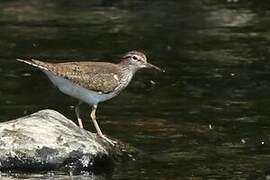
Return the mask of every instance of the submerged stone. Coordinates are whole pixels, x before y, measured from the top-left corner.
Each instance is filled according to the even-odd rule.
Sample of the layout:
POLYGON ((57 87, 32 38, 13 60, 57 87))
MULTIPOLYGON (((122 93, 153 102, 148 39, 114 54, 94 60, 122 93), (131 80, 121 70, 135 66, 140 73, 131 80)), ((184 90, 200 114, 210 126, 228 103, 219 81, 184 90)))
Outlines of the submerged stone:
POLYGON ((126 160, 135 159, 139 152, 134 148, 122 143, 118 141, 117 146, 112 146, 95 134, 80 128, 74 123, 56 111, 50 110, 42 110, 33 114, 7 122, 0 123, 0 170, 40 171, 48 170, 87 171, 107 171, 112 169, 114 162, 118 162, 125 159, 126 160))

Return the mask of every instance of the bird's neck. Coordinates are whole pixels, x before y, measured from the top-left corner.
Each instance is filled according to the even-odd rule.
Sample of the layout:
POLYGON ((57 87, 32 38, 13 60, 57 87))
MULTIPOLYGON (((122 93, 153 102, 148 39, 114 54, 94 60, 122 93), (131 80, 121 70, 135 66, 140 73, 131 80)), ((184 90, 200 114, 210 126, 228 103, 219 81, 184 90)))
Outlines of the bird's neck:
POLYGON ((123 60, 118 64, 121 69, 121 79, 120 77, 121 81, 121 88, 119 89, 124 89, 129 84, 137 70, 138 69, 133 68, 133 66, 127 61, 123 60))
POLYGON ((129 71, 129 73, 132 73, 133 76, 137 71, 138 69, 139 71, 139 68, 130 63, 129 60, 125 59, 122 59, 120 63, 119 64, 123 70, 124 71, 129 71))

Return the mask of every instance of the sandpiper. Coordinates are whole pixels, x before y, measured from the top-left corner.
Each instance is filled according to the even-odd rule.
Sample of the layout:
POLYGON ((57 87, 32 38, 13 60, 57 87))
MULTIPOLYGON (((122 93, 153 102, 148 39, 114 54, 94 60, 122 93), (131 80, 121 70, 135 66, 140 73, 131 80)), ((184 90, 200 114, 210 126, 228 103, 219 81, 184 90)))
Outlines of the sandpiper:
POLYGON ((121 61, 117 64, 106 62, 75 62, 53 63, 45 62, 33 59, 29 60, 17 59, 17 60, 38 68, 45 73, 55 86, 62 92, 79 100, 79 103, 75 107, 75 111, 79 126, 83 129, 83 124, 79 112, 79 105, 83 102, 92 106, 91 118, 98 135, 114 146, 116 142, 106 137, 102 132, 96 120, 96 111, 99 103, 111 99, 117 95, 126 87, 127 87, 136 71, 143 68, 153 68, 157 70, 162 71, 159 67, 153 65, 147 62, 147 59, 144 53, 137 51, 130 51, 121 57, 121 61))

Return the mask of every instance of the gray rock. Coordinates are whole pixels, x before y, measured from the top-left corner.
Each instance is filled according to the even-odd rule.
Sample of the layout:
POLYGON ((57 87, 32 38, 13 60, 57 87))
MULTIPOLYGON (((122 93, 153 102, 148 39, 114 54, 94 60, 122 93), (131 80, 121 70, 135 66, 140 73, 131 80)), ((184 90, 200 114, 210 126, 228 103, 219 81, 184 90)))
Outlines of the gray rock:
POLYGON ((77 125, 56 111, 50 110, 42 110, 31 115, 7 122, 0 123, 0 170, 11 170, 36 171, 53 170, 96 171, 94 170, 105 171, 112 169, 114 162, 125 159, 134 159, 138 155, 139 151, 129 146, 118 141, 117 145, 114 147, 109 144, 96 135, 78 127, 77 125))

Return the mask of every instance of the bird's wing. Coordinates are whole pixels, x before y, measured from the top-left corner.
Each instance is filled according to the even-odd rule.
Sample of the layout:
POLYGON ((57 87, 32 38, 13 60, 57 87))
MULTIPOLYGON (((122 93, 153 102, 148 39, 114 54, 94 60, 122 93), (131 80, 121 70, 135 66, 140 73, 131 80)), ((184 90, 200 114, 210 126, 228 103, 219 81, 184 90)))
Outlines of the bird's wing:
POLYGON ((61 63, 55 64, 55 73, 85 88, 99 92, 104 93, 108 93, 114 91, 120 84, 120 73, 119 73, 117 65, 109 63, 94 62, 69 62, 67 63, 61 63))
POLYGON ((52 63, 44 62, 37 60, 33 60, 29 61, 24 62, 34 66, 40 68, 40 69, 49 71, 56 75, 60 76, 71 81, 72 82, 81 86, 87 89, 95 91, 102 93, 108 93, 114 91, 120 84, 121 72, 120 74, 119 68, 116 64, 100 62, 76 62, 56 63, 52 63))

